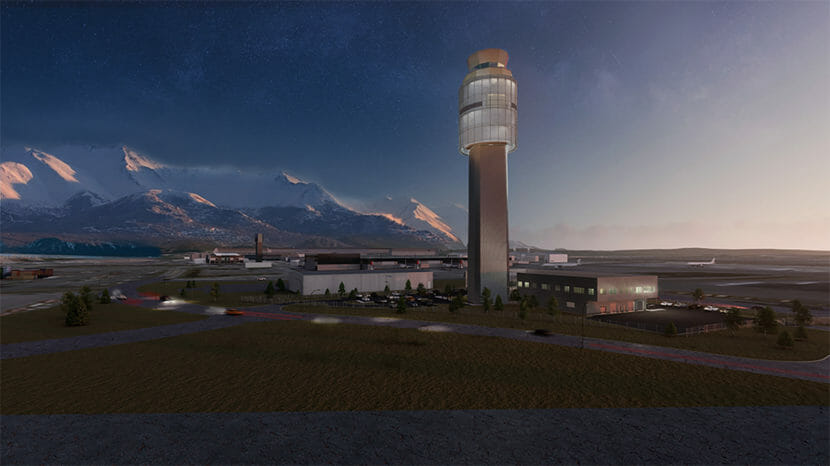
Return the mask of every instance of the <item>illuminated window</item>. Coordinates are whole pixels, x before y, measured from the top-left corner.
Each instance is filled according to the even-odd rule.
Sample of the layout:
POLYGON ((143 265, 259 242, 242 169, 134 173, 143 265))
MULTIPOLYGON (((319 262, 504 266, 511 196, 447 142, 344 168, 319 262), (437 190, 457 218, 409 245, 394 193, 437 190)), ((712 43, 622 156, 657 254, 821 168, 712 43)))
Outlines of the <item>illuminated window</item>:
POLYGON ((557 284, 554 286, 554 290, 558 292, 562 291, 561 290, 561 286, 557 284))
POLYGON ((642 294, 643 292, 643 287, 639 286, 637 287, 636 288, 636 293, 638 294, 642 294))
POLYGON ((599 290, 599 294, 602 295, 606 294, 605 293, 605 290, 601 288, 599 290))
POLYGON ((574 287, 574 293, 577 294, 585 294, 585 288, 583 287, 574 287))
POLYGON ((588 294, 592 296, 595 295, 595 289, 593 288, 588 288, 588 294))
POLYGON ((546 283, 542 283, 541 285, 541 289, 544 290, 548 290, 550 289, 550 285, 546 283))
POLYGON ((569 293, 570 291, 570 287, 569 285, 565 285, 564 287, 564 291, 565 293, 569 293))

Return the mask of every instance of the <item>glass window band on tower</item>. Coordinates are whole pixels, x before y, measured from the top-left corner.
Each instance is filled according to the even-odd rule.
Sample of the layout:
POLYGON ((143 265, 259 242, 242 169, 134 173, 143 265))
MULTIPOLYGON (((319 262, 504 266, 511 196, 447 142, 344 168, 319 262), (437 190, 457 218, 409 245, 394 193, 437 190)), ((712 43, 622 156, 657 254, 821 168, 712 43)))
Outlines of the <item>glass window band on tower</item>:
POLYGON ((459 90, 459 150, 465 154, 469 154, 469 150, 472 145, 480 143, 505 143, 509 152, 515 151, 517 143, 517 86, 512 77, 503 75, 479 77, 465 82, 459 90))

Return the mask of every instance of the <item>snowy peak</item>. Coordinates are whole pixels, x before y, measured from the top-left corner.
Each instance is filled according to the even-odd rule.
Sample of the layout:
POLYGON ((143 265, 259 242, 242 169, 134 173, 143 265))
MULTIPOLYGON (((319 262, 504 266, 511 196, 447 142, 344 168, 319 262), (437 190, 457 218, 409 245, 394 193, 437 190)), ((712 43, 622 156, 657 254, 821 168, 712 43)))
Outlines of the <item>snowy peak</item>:
POLYGON ((271 200, 265 203, 269 206, 313 208, 308 210, 316 209, 327 204, 333 204, 341 208, 351 210, 330 193, 319 185, 315 183, 302 180, 284 171, 274 178, 278 188, 279 198, 271 200))
POLYGON ((400 199, 396 199, 391 196, 387 195, 383 200, 369 208, 369 213, 382 216, 400 225, 405 225, 415 229, 429 231, 441 237, 448 243, 457 243, 461 242, 452 229, 438 214, 413 197, 400 199))
POLYGON ((69 198, 64 205, 64 207, 74 210, 88 209, 89 208, 99 206, 105 204, 107 201, 97 194, 89 191, 81 191, 69 198))
POLYGON ((55 156, 41 151, 29 148, 25 149, 35 158, 50 168, 59 176, 64 180, 70 182, 79 183, 78 179, 75 177, 76 171, 66 163, 55 156))
POLYGON ((24 164, 16 162, 2 162, 0 165, 0 199, 21 199, 20 194, 14 189, 13 184, 27 184, 33 177, 32 172, 24 164))
POLYGON ((455 242, 460 242, 459 238, 454 235, 451 227, 444 222, 439 215, 412 197, 409 201, 416 206, 412 215, 417 219, 424 222, 445 235, 451 240, 455 242))
POLYGON ((125 167, 128 171, 135 172, 141 171, 141 169, 146 168, 152 170, 166 167, 166 166, 139 154, 126 146, 123 146, 122 149, 124 156, 125 167))
POLYGON ((193 193, 188 193, 191 199, 192 199, 198 203, 204 204, 214 208, 217 206, 200 195, 193 193))

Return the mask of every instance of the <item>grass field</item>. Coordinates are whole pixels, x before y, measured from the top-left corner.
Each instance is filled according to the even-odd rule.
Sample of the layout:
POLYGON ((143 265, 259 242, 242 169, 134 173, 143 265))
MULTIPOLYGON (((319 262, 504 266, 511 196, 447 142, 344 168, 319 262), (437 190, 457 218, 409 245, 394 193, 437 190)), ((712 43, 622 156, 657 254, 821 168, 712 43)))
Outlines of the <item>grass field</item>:
MULTIPOLYGON (((672 347, 705 352, 740 356, 761 359, 788 360, 816 360, 830 354, 830 333, 818 330, 807 329, 808 340, 796 342, 793 349, 779 349, 776 344, 776 335, 764 335, 756 332, 751 328, 742 328, 732 336, 729 331, 721 331, 685 337, 668 338, 662 335, 595 321, 587 319, 584 326, 584 335, 591 337, 653 345, 672 347)), ((516 317, 515 304, 509 304, 503 313, 492 311, 484 313, 476 308, 466 308, 462 312, 450 313, 445 305, 428 308, 409 309, 406 314, 396 314, 394 309, 384 308, 373 309, 329 307, 324 305, 304 305, 286 305, 285 310, 301 312, 356 315, 401 317, 409 319, 469 324, 493 327, 526 329, 545 328, 557 333, 571 335, 581 335, 583 331, 582 319, 572 315, 561 315, 555 318, 544 313, 529 313, 524 321, 516 317)))
POLYGON ((825 384, 614 354, 494 338, 421 332, 409 329, 340 325, 321 325, 300 321, 247 323, 240 326, 159 340, 0 361, 0 381, 3 387, 1 414, 218 412, 447 409, 518 409, 541 408, 783 405, 828 405, 828 392, 825 384))
MULTIPOLYGON (((267 303, 264 291, 267 286, 268 281, 226 281, 216 280, 220 287, 220 293, 218 298, 214 299, 209 293, 213 281, 197 281, 197 288, 185 289, 185 299, 191 302, 211 306, 242 307, 256 304, 245 298, 261 300, 260 304, 267 303), (228 291, 241 287, 251 291, 228 291)), ((181 297, 180 291, 185 288, 186 281, 166 281, 139 286, 138 291, 177 297, 181 297)), ((295 302, 301 300, 309 300, 322 299, 322 296, 311 298, 302 296, 289 292, 277 292, 270 302, 278 303, 285 302, 295 302)))
POLYGON ((105 305, 96 304, 90 314, 90 324, 86 326, 70 327, 65 326, 65 314, 59 307, 21 312, 6 316, 0 317, 0 340, 2 344, 71 337, 75 336, 164 325, 200 320, 206 317, 172 311, 157 311, 140 308, 119 303, 113 303, 105 305))

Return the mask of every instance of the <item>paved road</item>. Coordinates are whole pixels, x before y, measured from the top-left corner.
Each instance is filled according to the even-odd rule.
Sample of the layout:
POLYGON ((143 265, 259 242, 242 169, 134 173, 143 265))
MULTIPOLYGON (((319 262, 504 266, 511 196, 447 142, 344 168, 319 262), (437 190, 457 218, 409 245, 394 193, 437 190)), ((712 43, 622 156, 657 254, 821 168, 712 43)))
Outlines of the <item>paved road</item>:
POLYGON ((321 412, 271 413, 207 413, 3 416, 1 464, 429 464, 828 464, 829 454, 828 407, 792 406, 784 407, 497 410, 321 412))

